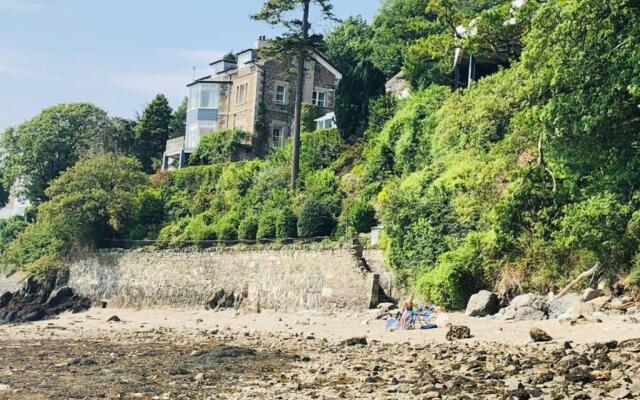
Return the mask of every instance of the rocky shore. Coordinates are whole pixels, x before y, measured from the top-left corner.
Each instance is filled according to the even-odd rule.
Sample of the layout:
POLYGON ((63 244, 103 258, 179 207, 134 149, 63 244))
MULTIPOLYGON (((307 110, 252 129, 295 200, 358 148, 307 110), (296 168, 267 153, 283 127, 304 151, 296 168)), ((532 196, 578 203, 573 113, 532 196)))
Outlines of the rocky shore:
POLYGON ((0 294, 0 324, 7 323, 19 323, 42 320, 53 317, 68 310, 74 313, 85 311, 91 307, 91 302, 86 298, 75 293, 73 289, 67 286, 68 276, 68 270, 40 281, 33 278, 28 278, 21 289, 12 292, 6 291, 0 294))
MULTIPOLYGON (((640 397, 640 339, 590 344, 578 344, 567 342, 517 346, 483 342, 455 341, 451 343, 384 343, 374 340, 335 341, 309 333, 275 334, 223 329, 204 329, 186 334, 166 328, 119 332, 93 338, 26 341, 18 340, 3 341, 0 347, 0 399, 68 399, 72 398, 145 399, 492 399, 629 399, 640 397)), ((55 330, 55 323, 50 323, 43 330, 55 330)))

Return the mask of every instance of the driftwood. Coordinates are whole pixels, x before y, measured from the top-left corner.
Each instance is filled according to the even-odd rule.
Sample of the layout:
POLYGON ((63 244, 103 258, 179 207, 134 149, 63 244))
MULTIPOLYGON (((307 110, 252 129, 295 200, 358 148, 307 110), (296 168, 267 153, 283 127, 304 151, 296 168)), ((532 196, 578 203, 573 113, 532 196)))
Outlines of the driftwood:
POLYGON ((576 278, 571 282, 562 290, 556 295, 551 299, 554 300, 560 298, 566 294, 578 283, 583 279, 588 278, 592 276, 596 273, 601 264, 597 263, 590 269, 582 273, 576 278))

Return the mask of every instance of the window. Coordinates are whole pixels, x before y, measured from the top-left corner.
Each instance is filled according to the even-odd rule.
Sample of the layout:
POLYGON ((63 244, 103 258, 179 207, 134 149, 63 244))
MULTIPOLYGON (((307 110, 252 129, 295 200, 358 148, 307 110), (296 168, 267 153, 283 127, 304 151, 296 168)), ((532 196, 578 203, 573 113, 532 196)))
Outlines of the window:
POLYGON ((207 108, 211 109, 217 107, 217 85, 213 84, 201 84, 200 87, 200 108, 207 108))
POLYGON ((314 91, 313 94, 313 104, 319 107, 326 107, 326 93, 324 92, 314 91))
POLYGON ((236 86, 236 104, 241 104, 245 102, 247 98, 248 87, 248 83, 247 83, 240 85, 236 86))
POLYGON ((282 105, 286 104, 286 86, 282 85, 277 85, 276 88, 276 104, 280 104, 282 105))
POLYGON ((218 85, 211 83, 199 83, 190 87, 189 100, 189 110, 200 109, 198 108, 213 109, 218 107, 218 85))
POLYGON ((198 129, 198 124, 196 123, 189 123, 188 127, 187 128, 187 134, 185 140, 185 147, 188 148, 193 148, 195 147, 197 143, 198 129))
POLYGON ((239 55, 238 56, 238 66, 241 67, 253 60, 253 53, 252 51, 248 51, 239 55))
POLYGON ((274 127, 272 129, 271 146, 274 147, 281 147, 284 141, 284 128, 282 127, 274 127))
POLYGON ((199 86, 195 85, 190 87, 189 102, 189 110, 193 110, 198 108, 198 87, 199 86))

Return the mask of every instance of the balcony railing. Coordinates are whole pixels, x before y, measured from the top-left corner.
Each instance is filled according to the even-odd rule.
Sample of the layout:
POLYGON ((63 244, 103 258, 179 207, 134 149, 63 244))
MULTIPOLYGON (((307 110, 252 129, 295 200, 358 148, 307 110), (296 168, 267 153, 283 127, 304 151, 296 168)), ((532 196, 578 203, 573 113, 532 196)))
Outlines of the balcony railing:
POLYGON ((171 154, 180 153, 184 147, 184 136, 168 140, 166 143, 166 152, 167 154, 171 154))

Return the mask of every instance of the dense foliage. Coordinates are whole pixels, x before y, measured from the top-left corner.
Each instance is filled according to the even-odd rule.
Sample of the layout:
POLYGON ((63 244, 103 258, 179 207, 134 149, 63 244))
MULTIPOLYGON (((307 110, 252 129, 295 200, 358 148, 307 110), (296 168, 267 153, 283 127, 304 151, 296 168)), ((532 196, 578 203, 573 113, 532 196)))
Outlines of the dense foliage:
POLYGON ((246 143, 249 138, 249 134, 240 130, 219 130, 211 133, 201 138, 197 148, 190 157, 189 162, 190 165, 203 165, 215 163, 220 163, 230 161, 234 161, 241 148, 242 145, 246 143))

